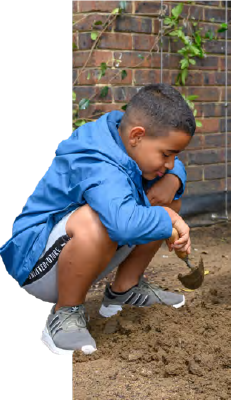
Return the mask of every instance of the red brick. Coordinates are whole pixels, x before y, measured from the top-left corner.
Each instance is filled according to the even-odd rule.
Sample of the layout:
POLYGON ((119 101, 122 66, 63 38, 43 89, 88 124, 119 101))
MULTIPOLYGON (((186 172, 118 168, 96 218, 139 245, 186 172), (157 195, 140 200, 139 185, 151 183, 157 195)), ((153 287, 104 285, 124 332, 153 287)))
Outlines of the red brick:
MULTIPOLYGON (((94 67, 99 66, 103 62, 108 63, 108 66, 112 64, 113 55, 111 51, 94 50, 87 64, 87 67, 94 67)), ((88 57, 90 52, 88 51, 77 51, 73 53, 73 66, 74 68, 81 67, 84 65, 88 57)))
POLYGON ((220 131, 219 118, 208 118, 204 119, 199 120, 202 122, 203 126, 199 128, 196 129, 197 133, 213 133, 218 132, 220 131))
MULTIPOLYGON (((88 31, 94 29, 95 31, 97 30, 101 30, 105 27, 103 25, 106 21, 108 17, 107 15, 97 14, 91 14, 83 15, 77 14, 79 15, 74 16, 73 20, 76 21, 74 25, 73 24, 73 29, 79 31, 88 31), (95 23, 97 21, 102 21, 103 24, 101 25, 94 25, 94 21, 95 23)), ((112 29, 110 25, 108 29, 109 30, 111 30, 112 29)))
MULTIPOLYGON (((219 85, 225 85, 225 73, 223 72, 204 72, 203 75, 203 80, 202 84, 207 86, 208 85, 216 86, 219 85)), ((228 76, 228 85, 230 85, 231 83, 231 73, 229 73, 228 76)))
MULTIPOLYGON (((202 84, 202 76, 201 72, 199 72, 189 71, 189 73, 187 79, 187 86, 201 86, 202 84)), ((172 85, 176 83, 179 72, 179 69, 178 71, 174 71, 170 72, 170 81, 169 83, 173 84, 172 85)))
POLYGON ((135 4, 135 13, 137 14, 156 15, 156 16, 159 15, 161 8, 161 6, 160 1, 156 2, 157 1, 146 1, 144 2, 140 1, 136 1, 135 4))
MULTIPOLYGON (((218 34, 217 30, 220 28, 220 24, 215 21, 213 22, 201 22, 199 23, 199 27, 202 28, 201 33, 202 36, 205 37, 205 35, 208 31, 209 30, 213 32, 214 38, 217 37, 220 39, 225 39, 225 32, 219 32, 218 34)), ((228 29, 228 40, 231 36, 231 34, 228 29)), ((206 40, 208 40, 207 38, 206 40)))
MULTIPOLYGON (((196 106, 195 106, 198 112, 197 115, 197 117, 199 117, 203 115, 205 117, 216 117, 225 116, 225 108, 224 103, 196 103, 196 106)), ((231 104, 229 104, 228 107, 228 115, 231 115, 231 104)))
POLYGON ((203 101, 214 102, 218 102, 220 97, 220 89, 218 88, 208 87, 210 88, 202 87, 198 87, 196 88, 190 87, 188 88, 187 89, 187 95, 198 95, 197 103, 198 102, 203 101))
MULTIPOLYGON (((204 11, 204 19, 205 21, 209 21, 213 18, 216 20, 213 22, 225 22, 225 8, 221 9, 205 8, 204 11)), ((229 12, 228 13, 229 15, 229 12)), ((231 18, 231 15, 230 16, 231 18)))
MULTIPOLYGON (((206 166, 204 168, 204 178, 209 180, 210 179, 218 179, 225 178, 225 164, 220 164, 216 165, 212 165, 206 166)), ((231 164, 228 164, 228 176, 231 176, 231 164)))
POLYGON ((200 167, 188 167, 186 168, 187 174, 187 181, 198 181, 202 180, 202 177, 203 169, 200 165, 200 167))
POLYGON ((187 18, 189 10, 190 10, 190 16, 195 18, 195 20, 203 20, 203 15, 204 7, 202 7, 195 5, 188 5, 184 4, 183 10, 181 14, 181 15, 183 18, 187 18))
POLYGON ((207 180, 209 181, 191 182, 187 183, 187 192, 189 195, 192 194, 203 194, 207 193, 218 192, 224 189, 224 182, 220 180, 207 180))
MULTIPOLYGON (((225 119, 220 119, 220 130, 221 132, 225 132, 226 130, 226 119, 224 118, 225 119)), ((228 118, 227 121, 227 131, 231 132, 231 118, 228 118)))
MULTIPOLYGON (((156 68, 160 68, 161 64, 161 57, 160 53, 151 53, 143 51, 136 51, 134 50, 132 51, 114 52, 114 58, 117 59, 122 55, 121 60, 120 67, 130 67, 145 68, 149 67, 156 68), (138 55, 145 57, 150 54, 150 55, 147 60, 142 60, 138 55)), ((171 54, 165 53, 163 55, 163 69, 172 68, 170 69, 178 68, 179 64, 180 56, 171 54)))
MULTIPOLYGON (((227 95, 228 99, 227 99, 229 103, 231 100, 231 89, 229 86, 227 90, 227 95)), ((225 88, 222 88, 221 91, 221 101, 225 101, 225 88)))
MULTIPOLYGON (((222 54, 223 56, 225 53, 225 41, 223 40, 214 40, 210 41, 206 41, 204 45, 205 51, 208 53, 222 54)), ((227 52, 230 56, 231 52, 231 45, 229 41, 227 43, 227 52)))
POLYGON ((73 90, 76 94, 76 102, 79 103, 79 101, 83 98, 84 98, 90 99, 91 102, 111 102, 112 100, 111 88, 109 86, 109 90, 107 96, 102 98, 100 97, 100 93, 103 87, 104 86, 75 86, 74 85, 73 90))
POLYGON ((219 1, 215 1, 211 0, 213 1, 197 1, 197 3, 205 6, 211 6, 216 7, 220 5, 220 2, 219 1))
MULTIPOLYGON (((225 57, 219 57, 219 69, 222 70, 226 70, 225 59, 225 57)), ((226 67, 228 67, 228 71, 230 71, 231 69, 231 58, 229 55, 227 58, 228 64, 227 62, 228 66, 226 67)))
POLYGON ((152 20, 151 18, 139 17, 135 17, 124 15, 120 16, 115 22, 115 26, 114 30, 116 31, 123 32, 135 32, 148 33, 152 33, 152 20))
POLYGON ((124 85, 125 84, 132 84, 132 71, 127 69, 126 68, 127 75, 122 81, 121 74, 122 70, 108 68, 104 76, 98 82, 99 70, 100 69, 89 69, 81 74, 78 83, 81 85, 88 85, 103 84, 108 85, 106 84, 111 84, 115 85, 120 83, 124 85), (87 79, 88 75, 89 72, 90 76, 90 79, 87 79))
POLYGON ((125 103, 129 102, 134 95, 140 90, 140 87, 127 87, 119 86, 121 87, 117 87, 113 88, 114 98, 116 102, 121 102, 125 103))
MULTIPOLYGON (((161 79, 160 72, 160 70, 156 70, 153 69, 149 70, 135 70, 134 80, 134 84, 137 85, 146 85, 154 83, 159 83, 161 79)), ((163 80, 164 82, 168 82, 169 80, 169 72, 170 71, 167 70, 163 71, 163 80)))
POLYGON ((74 70, 72 72, 72 82, 74 83, 76 80, 77 76, 77 72, 78 71, 74 70))
POLYGON ((190 65, 190 70, 193 69, 198 70, 217 70, 218 68, 219 59, 217 56, 207 55, 206 58, 199 58, 195 59, 196 63, 196 65, 190 65))
POLYGON ((204 137, 203 135, 195 134, 192 138, 188 146, 187 145, 187 149, 202 149, 204 141, 204 137))
MULTIPOLYGON (((111 33, 104 33, 100 39, 98 44, 97 47, 103 49, 131 49, 132 47, 132 40, 131 35, 127 34, 111 33)), ((93 45, 94 41, 90 38, 91 34, 89 33, 80 33, 79 36, 79 48, 82 49, 90 49, 93 45)))
MULTIPOLYGON (((134 34, 133 37, 133 49, 136 50, 150 50, 154 44, 155 40, 156 40, 156 36, 150 35, 138 34, 134 34)), ((169 43, 169 39, 165 37, 163 39, 163 51, 168 51, 169 43)), ((154 50, 158 49, 155 46, 154 50)))
POLYGON ((187 151, 185 151, 181 152, 179 155, 178 153, 178 158, 183 162, 185 166, 188 164, 188 155, 187 151))
MULTIPOLYGON (((221 3, 221 4, 224 8, 226 4, 226 0, 222 0, 221 3)), ((228 7, 231 8, 231 0, 228 0, 228 7)))
MULTIPOLYGON (((206 148, 217 147, 225 147, 225 135, 224 133, 220 133, 218 134, 209 134, 204 136, 205 146, 206 148)), ((228 146, 231 146, 231 133, 228 133, 228 146)))
MULTIPOLYGON (((84 12, 82 13, 94 11, 104 12, 108 12, 108 13, 112 12, 115 8, 119 8, 120 6, 120 1, 79 1, 79 12, 84 12)), ((126 3, 126 10, 125 8, 124 12, 132 13, 132 2, 128 1, 126 3)))
MULTIPOLYGON (((115 60, 119 59, 120 56, 121 60, 120 67, 135 67, 139 64, 138 68, 149 67, 153 66, 152 65, 152 58, 153 54, 150 55, 147 60, 143 60, 138 56, 141 55, 145 57, 150 54, 147 52, 123 51, 125 52, 114 52, 114 58, 115 60)), ((160 56, 159 58, 159 62, 158 67, 160 64, 160 56)))
POLYGON ((72 12, 73 14, 78 12, 78 1, 72 1, 72 12))
POLYGON ((98 47, 104 49, 124 49, 124 50, 128 49, 132 49, 132 39, 131 35, 127 34, 117 33, 106 33, 102 35, 102 39, 100 39, 100 43, 99 43, 98 47))
POLYGON ((213 149, 209 150, 205 149, 207 150, 188 151, 188 163, 189 165, 208 164, 219 163, 224 161, 224 151, 220 149, 217 150, 213 149))
POLYGON ((114 110, 118 110, 122 111, 120 107, 120 105, 116 104, 109 103, 105 104, 99 103, 101 104, 92 104, 85 110, 80 110, 79 113, 79 118, 85 118, 89 117, 95 119, 99 118, 99 116, 103 114, 114 110))

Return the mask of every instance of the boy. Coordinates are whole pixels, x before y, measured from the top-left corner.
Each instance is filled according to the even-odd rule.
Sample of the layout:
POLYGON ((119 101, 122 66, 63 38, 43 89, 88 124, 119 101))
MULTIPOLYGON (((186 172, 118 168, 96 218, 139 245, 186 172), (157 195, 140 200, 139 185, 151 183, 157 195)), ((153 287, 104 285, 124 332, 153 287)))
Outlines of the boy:
POLYGON ((74 131, 70 138, 60 143, 52 164, 28 200, 22 212, 14 222, 12 238, 0 249, 0 253, 8 271, 27 292, 45 301, 55 303, 48 317, 42 338, 51 350, 59 354, 66 353, 79 349, 86 353, 90 353, 96 350, 96 344, 87 329, 84 306, 85 298, 91 284, 119 265, 113 285, 107 285, 100 310, 100 314, 106 317, 113 315, 125 304, 141 307, 157 303, 180 307, 186 302, 183 295, 164 291, 144 280, 143 273, 164 240, 171 236, 173 225, 177 230, 180 237, 173 245, 169 245, 170 252, 173 248, 190 253, 189 228, 178 214, 180 207, 180 198, 184 190, 186 175, 183 165, 175 156, 188 145, 195 131, 195 122, 192 112, 178 91, 166 84, 157 84, 144 87, 130 100, 125 113, 114 111, 104 115, 95 122, 88 123, 74 131))

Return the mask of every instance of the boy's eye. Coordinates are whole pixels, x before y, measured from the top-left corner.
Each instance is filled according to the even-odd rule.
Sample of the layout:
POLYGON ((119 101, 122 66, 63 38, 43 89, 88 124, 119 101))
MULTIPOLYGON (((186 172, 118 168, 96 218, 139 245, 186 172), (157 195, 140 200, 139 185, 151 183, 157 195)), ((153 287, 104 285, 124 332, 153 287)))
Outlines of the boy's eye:
POLYGON ((163 156, 167 158, 168 157, 170 156, 168 155, 164 153, 163 152, 163 156))

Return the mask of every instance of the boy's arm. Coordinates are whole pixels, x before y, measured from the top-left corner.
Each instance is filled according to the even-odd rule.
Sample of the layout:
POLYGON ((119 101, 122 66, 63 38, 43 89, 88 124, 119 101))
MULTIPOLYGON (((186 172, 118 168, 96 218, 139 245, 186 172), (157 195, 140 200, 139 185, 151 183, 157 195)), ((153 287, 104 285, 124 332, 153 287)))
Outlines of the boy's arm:
POLYGON ((168 209, 159 206, 153 207, 138 205, 135 199, 130 185, 126 176, 122 173, 114 173, 112 177, 106 178, 96 185, 85 190, 83 194, 83 197, 92 209, 97 212, 102 223, 106 227, 111 240, 116 242, 120 245, 128 244, 128 245, 149 243, 147 242, 169 238, 172 233, 172 227, 177 221, 188 228, 180 216, 176 213, 171 214, 172 210, 168 213, 168 209))
POLYGON ((162 207, 149 207, 138 205, 133 195, 131 187, 126 177, 122 173, 113 176, 113 183, 111 178, 106 179, 99 184, 85 191, 83 196, 91 208, 98 213, 100 220, 107 229, 110 239, 116 242, 120 245, 126 245, 143 244, 152 241, 169 238, 172 233, 172 222, 166 210, 162 207))
POLYGON ((184 192, 186 183, 187 174, 183 163, 179 160, 177 156, 175 158, 174 168, 170 170, 167 171, 166 175, 169 174, 175 175, 179 180, 180 182, 180 186, 175 195, 174 200, 176 200, 180 198, 184 192))
POLYGON ((146 193, 152 206, 162 204, 169 205, 173 200, 177 200, 181 197, 184 192, 185 187, 186 183, 186 171, 184 166, 182 162, 175 156, 175 164, 173 169, 168 171, 162 178, 157 178, 151 181, 147 181, 146 193))

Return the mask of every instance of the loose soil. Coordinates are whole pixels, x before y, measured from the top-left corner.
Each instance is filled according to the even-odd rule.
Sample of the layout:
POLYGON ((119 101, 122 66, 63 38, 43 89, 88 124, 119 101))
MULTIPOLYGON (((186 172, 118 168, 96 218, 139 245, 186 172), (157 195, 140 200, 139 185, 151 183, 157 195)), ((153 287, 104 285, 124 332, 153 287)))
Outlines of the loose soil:
MULTIPOLYGON (((231 223, 191 229, 192 251, 191 259, 194 264, 198 263, 200 256, 204 259, 205 269, 209 271, 202 288, 186 293, 177 278, 179 272, 187 271, 185 264, 163 246, 150 264, 146 272, 147 279, 171 291, 177 290, 185 294, 187 304, 179 310, 161 305, 155 305, 145 308, 125 307, 122 312, 111 318, 105 319, 98 314, 101 302, 105 280, 100 282, 92 288, 88 295, 86 307, 91 319, 89 329, 97 344, 98 351, 89 356, 76 351, 73 356, 73 400, 90 400, 94 399, 105 400, 129 399, 178 400, 206 400, 231 399, 231 223)), ((109 274, 108 280, 113 279, 113 274, 109 274)))

